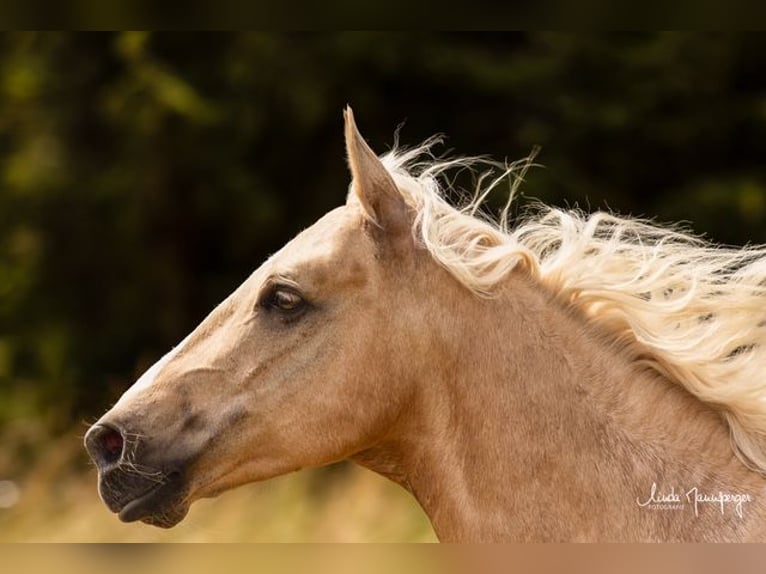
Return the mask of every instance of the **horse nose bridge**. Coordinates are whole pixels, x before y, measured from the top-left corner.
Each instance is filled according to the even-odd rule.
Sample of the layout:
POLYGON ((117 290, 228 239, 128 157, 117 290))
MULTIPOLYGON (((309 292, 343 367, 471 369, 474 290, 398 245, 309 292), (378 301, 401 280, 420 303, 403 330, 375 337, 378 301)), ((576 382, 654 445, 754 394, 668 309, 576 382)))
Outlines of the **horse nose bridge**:
POLYGON ((93 425, 86 434, 84 440, 84 445, 90 457, 100 471, 116 466, 122 459, 126 448, 125 431, 113 423, 104 422, 100 422, 93 425))

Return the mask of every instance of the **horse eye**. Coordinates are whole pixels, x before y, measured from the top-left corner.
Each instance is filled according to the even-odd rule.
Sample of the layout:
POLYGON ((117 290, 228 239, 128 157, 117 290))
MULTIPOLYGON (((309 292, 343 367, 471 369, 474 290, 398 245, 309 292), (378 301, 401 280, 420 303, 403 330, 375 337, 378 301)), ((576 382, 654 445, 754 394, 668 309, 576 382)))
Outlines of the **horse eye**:
POLYGON ((274 293, 273 300, 274 306, 282 310, 289 311, 296 309, 302 302, 300 296, 293 292, 280 290, 278 290, 274 293))
POLYGON ((304 306, 304 300, 300 295, 292 289, 281 286, 275 286, 263 301, 263 305, 268 308, 286 312, 295 312, 304 306))

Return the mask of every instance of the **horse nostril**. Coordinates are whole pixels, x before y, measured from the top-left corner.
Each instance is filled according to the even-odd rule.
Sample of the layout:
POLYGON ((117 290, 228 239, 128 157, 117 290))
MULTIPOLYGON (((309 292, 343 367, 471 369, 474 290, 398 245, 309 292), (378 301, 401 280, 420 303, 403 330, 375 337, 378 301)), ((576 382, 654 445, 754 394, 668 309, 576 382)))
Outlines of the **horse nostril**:
POLYGON ((90 429, 85 438, 85 445, 88 452, 96 464, 100 467, 109 466, 117 463, 121 459, 124 448, 124 439, 121 433, 116 429, 110 426, 99 424, 90 429))
POLYGON ((124 442, 121 434, 112 429, 108 429, 101 437, 102 446, 109 462, 114 462, 118 461, 122 454, 124 442))

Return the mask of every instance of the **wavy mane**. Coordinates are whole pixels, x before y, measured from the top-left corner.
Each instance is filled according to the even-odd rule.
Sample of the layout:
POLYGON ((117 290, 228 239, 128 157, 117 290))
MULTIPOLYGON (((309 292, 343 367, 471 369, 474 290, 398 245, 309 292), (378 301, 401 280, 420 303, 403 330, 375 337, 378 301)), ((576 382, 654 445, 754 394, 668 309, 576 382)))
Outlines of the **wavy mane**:
POLYGON ((453 207, 444 196, 454 191, 444 174, 488 162, 479 158, 438 161, 428 152, 435 139, 409 151, 395 148, 381 158, 417 216, 413 230, 418 240, 458 281, 477 295, 490 298, 506 275, 519 266, 597 323, 605 326, 621 338, 636 341, 641 351, 634 360, 646 363, 720 411, 729 424, 734 449, 747 465, 766 474, 766 247, 726 248, 674 228, 664 228, 647 221, 600 212, 590 214, 540 205, 511 225, 509 215, 516 190, 533 158, 503 166, 498 177, 479 177, 476 192, 463 206, 453 207), (489 193, 503 181, 511 184, 506 204, 497 219, 488 218, 482 210, 489 193))

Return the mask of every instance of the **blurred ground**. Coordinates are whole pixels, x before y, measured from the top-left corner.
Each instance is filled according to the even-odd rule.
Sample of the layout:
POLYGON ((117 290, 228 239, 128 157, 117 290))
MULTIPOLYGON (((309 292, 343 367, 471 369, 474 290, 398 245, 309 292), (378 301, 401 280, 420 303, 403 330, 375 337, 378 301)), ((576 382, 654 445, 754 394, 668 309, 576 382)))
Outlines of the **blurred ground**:
POLYGON ((436 541, 429 522, 413 498, 403 489, 386 479, 350 463, 343 463, 323 469, 307 470, 264 482, 245 486, 212 499, 195 502, 186 520, 172 529, 164 530, 142 524, 122 524, 101 502, 97 495, 95 469, 83 472, 89 466, 81 450, 76 430, 47 445, 37 463, 22 476, 14 477, 8 471, 7 448, 0 455, 0 542, 399 542, 436 541))

